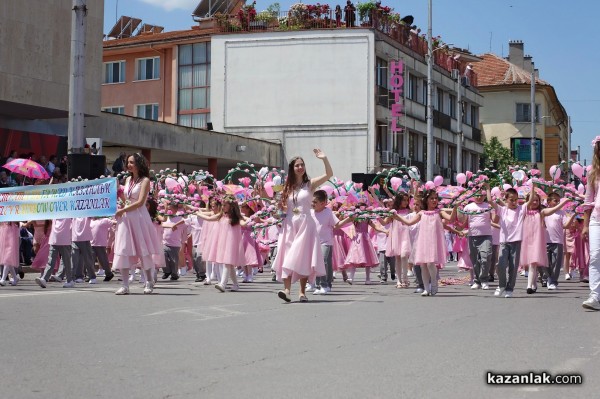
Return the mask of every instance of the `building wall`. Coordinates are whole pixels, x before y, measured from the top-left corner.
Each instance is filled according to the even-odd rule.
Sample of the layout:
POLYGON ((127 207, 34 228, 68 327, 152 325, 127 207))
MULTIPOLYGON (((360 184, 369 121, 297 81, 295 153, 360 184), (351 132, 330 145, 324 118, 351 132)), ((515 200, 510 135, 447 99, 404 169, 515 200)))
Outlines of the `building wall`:
POLYGON ((304 157, 309 173, 320 174, 322 169, 321 161, 312 156, 312 149, 320 147, 329 155, 335 175, 348 180, 354 172, 370 172, 375 166, 374 147, 374 35, 370 30, 331 31, 317 31, 256 33, 252 35, 220 35, 212 37, 211 118, 215 130, 281 141, 288 160, 296 154, 304 157))
MULTIPOLYGON (((0 101, 5 101, 68 112, 70 63, 72 0, 29 0, 25 2, 20 0, 1 0, 0 8, 0 101)), ((88 1, 86 41, 85 84, 85 113, 89 115, 98 115, 100 111, 100 92, 102 48, 101 42, 104 16, 104 0, 88 1)))
POLYGON ((117 55, 108 55, 104 57, 103 62, 125 61, 125 82, 119 83, 102 84, 101 90, 102 98, 102 107, 112 107, 125 106, 124 115, 136 116, 135 106, 139 104, 146 104, 155 103, 159 104, 159 121, 177 123, 176 110, 176 101, 172 101, 177 94, 171 89, 176 86, 176 72, 177 68, 175 48, 171 47, 158 50, 149 50, 133 52, 117 55), (136 80, 136 70, 137 60, 141 58, 147 58, 160 56, 160 78, 153 80, 136 80))

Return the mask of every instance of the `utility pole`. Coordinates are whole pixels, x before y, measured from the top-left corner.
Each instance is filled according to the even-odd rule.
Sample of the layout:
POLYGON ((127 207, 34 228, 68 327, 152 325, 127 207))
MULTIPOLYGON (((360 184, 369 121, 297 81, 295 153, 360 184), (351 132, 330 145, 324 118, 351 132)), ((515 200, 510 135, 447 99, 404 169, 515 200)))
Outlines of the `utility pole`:
POLYGON ((428 0, 428 32, 427 36, 428 42, 427 67, 427 153, 426 176, 426 181, 433 181, 433 176, 434 155, 433 150, 434 145, 433 130, 433 114, 432 91, 433 58, 432 37, 432 0, 428 0))
POLYGON ((68 153, 73 154, 83 153, 84 149, 84 129, 85 63, 85 44, 86 22, 87 11, 86 0, 73 0, 73 11, 71 27, 71 57, 69 87, 69 109, 68 132, 68 153))
POLYGON ((535 121, 536 115, 535 92, 535 69, 532 61, 531 80, 531 106, 530 104, 531 110, 531 168, 535 168, 537 159, 536 158, 536 119, 535 121))

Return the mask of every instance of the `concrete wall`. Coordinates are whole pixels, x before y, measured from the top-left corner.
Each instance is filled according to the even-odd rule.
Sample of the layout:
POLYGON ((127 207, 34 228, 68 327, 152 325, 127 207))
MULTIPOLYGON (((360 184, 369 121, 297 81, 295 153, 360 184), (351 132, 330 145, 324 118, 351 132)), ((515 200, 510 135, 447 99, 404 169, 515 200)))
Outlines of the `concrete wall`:
MULTIPOLYGON (((14 103, 63 111, 68 112, 70 56, 70 36, 72 9, 72 0, 1 0, 0 5, 0 100, 14 103)), ((88 1, 86 58, 85 113, 91 115, 99 115, 100 105, 100 94, 104 0, 88 1)))
POLYGON ((353 172, 369 172, 375 167, 374 132, 374 81, 375 57, 373 32, 366 30, 272 32, 213 36, 211 47, 212 70, 211 83, 211 118, 215 130, 282 142, 288 160, 295 155, 303 155, 310 175, 322 174, 322 163, 312 155, 312 148, 320 147, 328 154, 336 175, 347 180, 353 172))

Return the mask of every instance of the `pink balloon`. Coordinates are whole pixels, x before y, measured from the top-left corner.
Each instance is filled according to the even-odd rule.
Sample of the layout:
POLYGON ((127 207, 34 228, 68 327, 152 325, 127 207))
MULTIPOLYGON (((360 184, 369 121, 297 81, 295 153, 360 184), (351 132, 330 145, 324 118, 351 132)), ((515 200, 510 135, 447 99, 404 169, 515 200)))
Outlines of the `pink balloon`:
POLYGON ((581 179, 583 175, 584 168, 578 163, 574 163, 571 165, 571 169, 574 174, 579 178, 581 179))
POLYGON ((167 188, 168 189, 172 191, 173 190, 178 186, 178 182, 174 179, 169 177, 165 179, 165 184, 167 188))
POLYGON ((504 184, 503 187, 504 191, 509 190, 507 189, 511 188, 513 187, 509 184, 504 184))
POLYGON ((442 176, 438 175, 439 176, 435 176, 433 181, 436 187, 441 185, 442 183, 443 185, 444 178, 442 176))
POLYGON ((270 198, 272 198, 274 194, 273 187, 274 183, 271 181, 269 181, 264 184, 264 188, 267 194, 270 198))
POLYGON ((473 175, 474 174, 470 171, 466 171, 466 176, 467 180, 470 180, 473 175))
POLYGON ((491 192, 492 196, 496 197, 500 197, 501 195, 501 191, 499 187, 495 187, 491 189, 491 192))
POLYGON ((459 173, 458 175, 457 173, 456 179, 457 183, 463 185, 461 184, 465 184, 467 179, 466 175, 463 173, 459 173))
POLYGON ((578 186, 578 189, 577 189, 580 194, 584 194, 585 190, 585 186, 584 185, 580 183, 578 186))
POLYGON ((402 179, 397 177, 392 177, 390 180, 391 185, 393 190, 396 192, 402 183, 402 179))
POLYGON ((431 181, 427 181, 425 184, 425 188, 429 190, 433 189, 437 186, 434 185, 436 184, 431 181))
POLYGON ((550 177, 551 176, 554 182, 560 179, 561 173, 561 169, 559 168, 555 165, 554 165, 549 168, 550 177))
POLYGON ((223 186, 223 182, 221 181, 216 181, 216 184, 217 188, 221 188, 223 186))
POLYGON ((334 190, 332 186, 326 185, 322 186, 321 185, 320 189, 326 192, 328 196, 330 196, 332 195, 334 190))

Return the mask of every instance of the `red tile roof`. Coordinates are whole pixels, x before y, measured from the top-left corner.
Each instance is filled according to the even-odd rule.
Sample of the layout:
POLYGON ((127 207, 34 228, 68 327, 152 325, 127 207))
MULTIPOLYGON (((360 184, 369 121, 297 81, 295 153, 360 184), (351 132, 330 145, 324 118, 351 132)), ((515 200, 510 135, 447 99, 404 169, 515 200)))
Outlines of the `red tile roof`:
MULTIPOLYGON (((473 68, 478 76, 478 87, 512 85, 531 85, 531 72, 528 71, 511 63, 505 59, 490 53, 479 56, 484 60, 479 62, 473 63, 473 68)), ((550 84, 538 77, 535 84, 544 85, 550 84)))
POLYGON ((110 40, 105 40, 103 43, 103 48, 106 49, 116 48, 140 44, 159 43, 196 38, 201 37, 208 36, 221 31, 217 28, 194 29, 178 31, 174 31, 150 34, 144 34, 127 38, 110 40))

